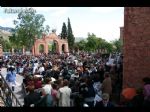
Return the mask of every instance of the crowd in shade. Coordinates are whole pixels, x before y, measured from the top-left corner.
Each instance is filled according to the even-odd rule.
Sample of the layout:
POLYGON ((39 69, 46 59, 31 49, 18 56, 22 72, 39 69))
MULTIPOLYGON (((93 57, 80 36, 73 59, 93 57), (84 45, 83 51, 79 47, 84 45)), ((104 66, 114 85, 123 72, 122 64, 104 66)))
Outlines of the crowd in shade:
POLYGON ((150 78, 147 77, 143 79, 144 84, 142 88, 135 88, 131 87, 122 89, 123 69, 123 55, 119 53, 111 54, 106 55, 98 53, 93 53, 79 52, 81 53, 69 54, 71 55, 63 54, 42 54, 39 56, 15 55, 8 57, 4 57, 1 61, 1 65, 5 65, 8 69, 7 75, 6 79, 13 90, 15 89, 15 80, 16 74, 24 76, 23 83, 25 87, 26 94, 24 98, 24 106, 27 107, 135 107, 150 106, 150 78))

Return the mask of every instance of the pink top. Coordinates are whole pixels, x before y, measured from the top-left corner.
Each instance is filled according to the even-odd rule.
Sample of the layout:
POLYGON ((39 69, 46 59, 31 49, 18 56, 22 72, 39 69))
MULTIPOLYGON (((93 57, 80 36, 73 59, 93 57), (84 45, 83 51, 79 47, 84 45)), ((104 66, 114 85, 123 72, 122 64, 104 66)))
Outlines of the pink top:
POLYGON ((57 90, 53 89, 52 90, 52 95, 55 99, 57 95, 57 90))

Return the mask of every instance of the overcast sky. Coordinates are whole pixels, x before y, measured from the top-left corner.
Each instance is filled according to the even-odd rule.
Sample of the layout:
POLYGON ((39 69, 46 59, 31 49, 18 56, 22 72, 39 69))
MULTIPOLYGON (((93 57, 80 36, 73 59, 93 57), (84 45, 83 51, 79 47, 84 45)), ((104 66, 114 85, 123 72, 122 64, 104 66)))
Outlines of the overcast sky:
MULTIPOLYGON (((113 39, 118 39, 120 35, 120 27, 124 26, 124 7, 34 7, 35 10, 36 8, 36 12, 40 14, 43 14, 46 20, 44 24, 45 25, 49 25, 51 29, 55 28, 57 29, 56 33, 59 34, 61 31, 63 22, 65 22, 67 25, 67 18, 69 17, 70 19, 73 32, 74 36, 77 37, 87 37, 88 32, 93 33, 98 37, 100 37, 108 41, 115 40, 113 39)), ((19 13, 5 13, 5 10, 8 9, 24 9, 24 7, 16 7, 18 8, 12 7, 14 8, 8 7, 0 7, 0 26, 9 27, 13 27, 14 29, 13 20, 16 19, 17 19, 17 14, 19 13)))

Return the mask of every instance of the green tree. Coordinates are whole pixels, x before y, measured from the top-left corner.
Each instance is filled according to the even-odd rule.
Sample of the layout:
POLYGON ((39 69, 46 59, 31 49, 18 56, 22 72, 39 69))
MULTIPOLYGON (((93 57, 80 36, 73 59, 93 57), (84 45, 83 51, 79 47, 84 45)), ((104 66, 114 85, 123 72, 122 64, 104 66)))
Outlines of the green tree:
POLYGON ((83 50, 87 51, 86 50, 86 41, 85 40, 81 40, 81 41, 75 43, 76 48, 77 48, 82 51, 83 50))
POLYGON ((9 35, 9 41, 12 47, 16 49, 20 48, 21 44, 23 45, 24 44, 22 40, 22 43, 21 40, 18 36, 17 38, 18 34, 17 36, 14 32, 10 37, 9 35))
POLYGON ((101 38, 98 38, 97 40, 98 44, 97 49, 99 50, 103 49, 104 51, 104 49, 109 53, 113 52, 113 48, 112 44, 101 38))
POLYGON ((47 35, 50 31, 50 26, 48 25, 46 25, 46 27, 44 31, 47 35))
POLYGON ((10 48, 11 50, 11 44, 8 40, 4 40, 3 50, 7 52, 10 48))
POLYGON ((112 41, 112 45, 114 46, 115 50, 113 51, 117 52, 121 52, 122 47, 121 40, 119 39, 114 39, 116 40, 112 41))
POLYGON ((65 22, 63 22, 62 30, 61 35, 61 39, 66 39, 67 37, 67 28, 65 22))
POLYGON ((107 53, 112 53, 113 51, 113 45, 111 43, 107 42, 105 44, 105 48, 107 51, 107 53))
POLYGON ((88 51, 95 51, 97 48, 98 44, 96 35, 92 33, 93 34, 88 33, 87 43, 86 46, 88 51))
POLYGON ((9 41, 8 40, 4 40, 3 36, 0 36, 0 44, 2 45, 4 53, 5 52, 9 50, 7 49, 11 49, 11 45, 9 41))
POLYGON ((40 38, 42 33, 44 30, 43 24, 45 20, 44 16, 40 14, 36 14, 35 10, 34 12, 32 8, 29 8, 32 10, 24 11, 23 11, 18 14, 18 18, 17 19, 19 20, 15 20, 14 23, 17 26, 15 27, 16 33, 15 31, 16 35, 17 36, 15 36, 18 43, 22 45, 22 46, 26 46, 29 49, 31 49, 34 43, 35 36, 39 38, 40 38))
POLYGON ((0 44, 4 45, 3 44, 4 40, 2 35, 1 37, 0 35, 0 44))
POLYGON ((70 50, 71 49, 73 49, 74 44, 75 40, 72 30, 70 20, 68 17, 68 28, 66 29, 68 29, 67 33, 67 37, 70 50))

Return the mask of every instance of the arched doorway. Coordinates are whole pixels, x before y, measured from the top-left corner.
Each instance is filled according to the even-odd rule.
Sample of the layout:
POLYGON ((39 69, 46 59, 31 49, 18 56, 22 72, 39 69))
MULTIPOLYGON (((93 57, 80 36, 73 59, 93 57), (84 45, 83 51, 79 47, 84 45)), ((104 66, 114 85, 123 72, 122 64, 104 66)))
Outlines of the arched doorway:
POLYGON ((41 44, 39 46, 39 51, 40 53, 44 53, 44 46, 45 45, 41 44))
POLYGON ((58 42, 54 40, 53 43, 54 43, 52 47, 52 52, 55 53, 57 52, 58 44, 58 42))
POLYGON ((57 53, 61 54, 62 52, 62 48, 63 50, 63 52, 68 53, 69 51, 68 47, 68 43, 67 40, 62 39, 61 40, 59 36, 57 36, 55 32, 52 32, 51 34, 47 36, 46 35, 42 35, 44 36, 40 39, 36 39, 36 40, 33 47, 32 48, 32 54, 35 55, 39 55, 41 54, 39 53, 44 51, 45 54, 49 54, 50 52, 57 53), (39 49, 39 45, 42 44, 44 45, 42 46, 40 46, 40 51, 39 49))
POLYGON ((62 53, 66 52, 65 51, 65 44, 62 44, 62 53))
POLYGON ((55 40, 51 41, 49 41, 48 46, 48 53, 56 53, 58 48, 58 42, 55 40))

